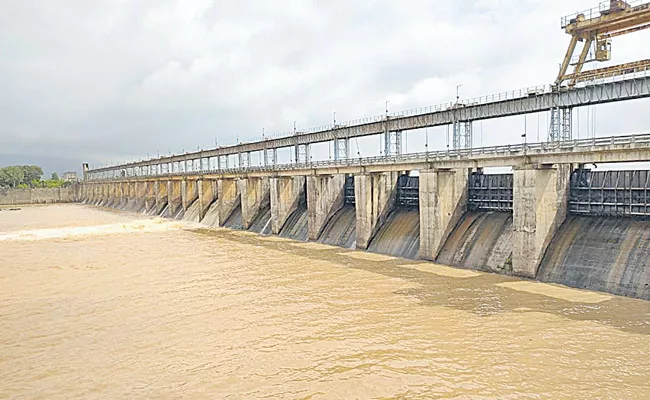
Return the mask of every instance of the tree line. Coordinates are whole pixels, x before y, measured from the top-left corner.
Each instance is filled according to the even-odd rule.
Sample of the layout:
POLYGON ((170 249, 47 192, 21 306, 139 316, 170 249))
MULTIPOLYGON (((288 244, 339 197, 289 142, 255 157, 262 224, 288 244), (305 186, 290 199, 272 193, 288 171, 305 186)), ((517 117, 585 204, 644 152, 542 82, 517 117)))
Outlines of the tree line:
POLYGON ((50 179, 42 179, 43 175, 43 171, 40 166, 30 165, 17 165, 0 168, 0 187, 15 188, 55 188, 68 186, 71 183, 61 180, 56 172, 52 173, 50 179))

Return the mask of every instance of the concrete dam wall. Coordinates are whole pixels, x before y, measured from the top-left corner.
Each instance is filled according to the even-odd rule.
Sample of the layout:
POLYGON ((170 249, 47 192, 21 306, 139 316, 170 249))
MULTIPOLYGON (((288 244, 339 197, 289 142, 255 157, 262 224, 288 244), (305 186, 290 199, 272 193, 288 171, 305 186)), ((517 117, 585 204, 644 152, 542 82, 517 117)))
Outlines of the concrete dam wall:
POLYGON ((609 292, 620 295, 650 300, 650 222, 646 220, 627 218, 580 216, 569 216, 553 240, 542 262, 537 278, 541 281, 559 283, 571 287, 609 292))
POLYGON ((488 175, 479 170, 460 169, 420 171, 418 177, 402 172, 384 172, 350 176, 346 175, 255 177, 228 179, 186 179, 105 183, 85 185, 81 195, 86 203, 170 218, 179 218, 209 226, 245 230, 265 235, 275 235, 301 241, 313 241, 345 248, 362 250, 410 259, 427 260, 456 267, 515 276, 650 300, 650 175, 631 171, 629 175, 613 176, 560 165, 516 169, 510 174, 488 175))

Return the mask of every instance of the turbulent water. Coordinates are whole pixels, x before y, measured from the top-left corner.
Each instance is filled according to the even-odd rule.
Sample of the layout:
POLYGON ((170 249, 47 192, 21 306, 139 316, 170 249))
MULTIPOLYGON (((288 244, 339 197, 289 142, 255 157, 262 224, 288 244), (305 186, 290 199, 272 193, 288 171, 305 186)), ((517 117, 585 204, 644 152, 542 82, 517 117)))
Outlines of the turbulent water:
POLYGON ((372 252, 413 259, 417 258, 420 244, 420 218, 418 209, 408 209, 396 208, 388 217, 386 221, 372 240, 369 245, 368 250, 372 252))
POLYGON ((0 398, 33 399, 228 399, 367 399, 540 399, 555 398, 647 399, 650 388, 650 302, 384 256, 230 230, 192 230, 187 223, 82 206, 47 206, 0 213, 0 398))

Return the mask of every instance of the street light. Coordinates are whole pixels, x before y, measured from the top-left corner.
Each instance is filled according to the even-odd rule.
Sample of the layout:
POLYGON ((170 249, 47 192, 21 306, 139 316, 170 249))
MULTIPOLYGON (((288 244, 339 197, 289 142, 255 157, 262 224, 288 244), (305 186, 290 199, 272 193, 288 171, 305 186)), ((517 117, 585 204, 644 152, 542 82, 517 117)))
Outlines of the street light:
POLYGON ((459 90, 461 86, 462 88, 463 84, 460 84, 456 86, 456 91, 457 97, 456 95, 457 105, 459 101, 459 90))

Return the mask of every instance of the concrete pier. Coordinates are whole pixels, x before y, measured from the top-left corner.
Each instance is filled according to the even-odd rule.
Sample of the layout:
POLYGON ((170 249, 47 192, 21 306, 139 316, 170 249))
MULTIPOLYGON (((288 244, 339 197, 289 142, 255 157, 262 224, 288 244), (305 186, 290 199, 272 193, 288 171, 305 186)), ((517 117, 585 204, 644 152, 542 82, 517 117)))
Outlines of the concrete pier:
POLYGON ((192 204, 197 200, 199 196, 198 186, 196 180, 186 180, 181 181, 181 190, 182 206, 184 211, 187 211, 192 204))
POLYGON ((399 172, 384 172, 386 173, 366 174, 355 176, 355 197, 356 209, 357 249, 366 250, 373 236, 377 229, 385 220, 388 215, 395 205, 397 186, 397 181, 399 176, 399 172))
POLYGON ((453 169, 451 170, 430 170, 420 171, 419 185, 420 215, 420 246, 419 255, 421 259, 435 261, 443 245, 465 212, 467 204, 469 169, 453 169))
POLYGON ((249 229, 251 225, 254 221, 261 209, 266 207, 270 207, 270 183, 268 178, 252 178, 239 179, 239 191, 241 196, 242 220, 243 229, 249 229))
POLYGON ((199 208, 199 221, 203 220, 207 211, 217 198, 217 181, 209 179, 201 179, 197 181, 198 199, 200 203, 199 208))
POLYGON ((309 240, 317 241, 326 224, 336 212, 340 210, 345 204, 345 195, 344 191, 346 176, 339 174, 330 176, 311 176, 307 177, 307 198, 308 210, 309 240))
POLYGON ((170 215, 176 215, 178 211, 182 208, 182 192, 181 181, 177 180, 169 180, 168 183, 168 207, 170 215))
POLYGON ((235 209, 240 205, 240 199, 237 181, 237 179, 221 179, 217 181, 217 196, 219 203, 219 225, 222 226, 230 216, 235 209))
POLYGON ((279 234, 287 219, 293 211, 297 209, 300 203, 306 195, 305 190, 305 184, 306 180, 305 176, 294 176, 292 177, 276 177, 270 178, 270 192, 271 214, 271 224, 273 234, 279 234))
POLYGON ((514 173, 513 210, 513 255, 512 259, 513 273, 518 276, 530 278, 535 278, 542 258, 552 238, 566 218, 568 201, 570 165, 565 164, 556 166, 528 166, 515 169, 514 173))

